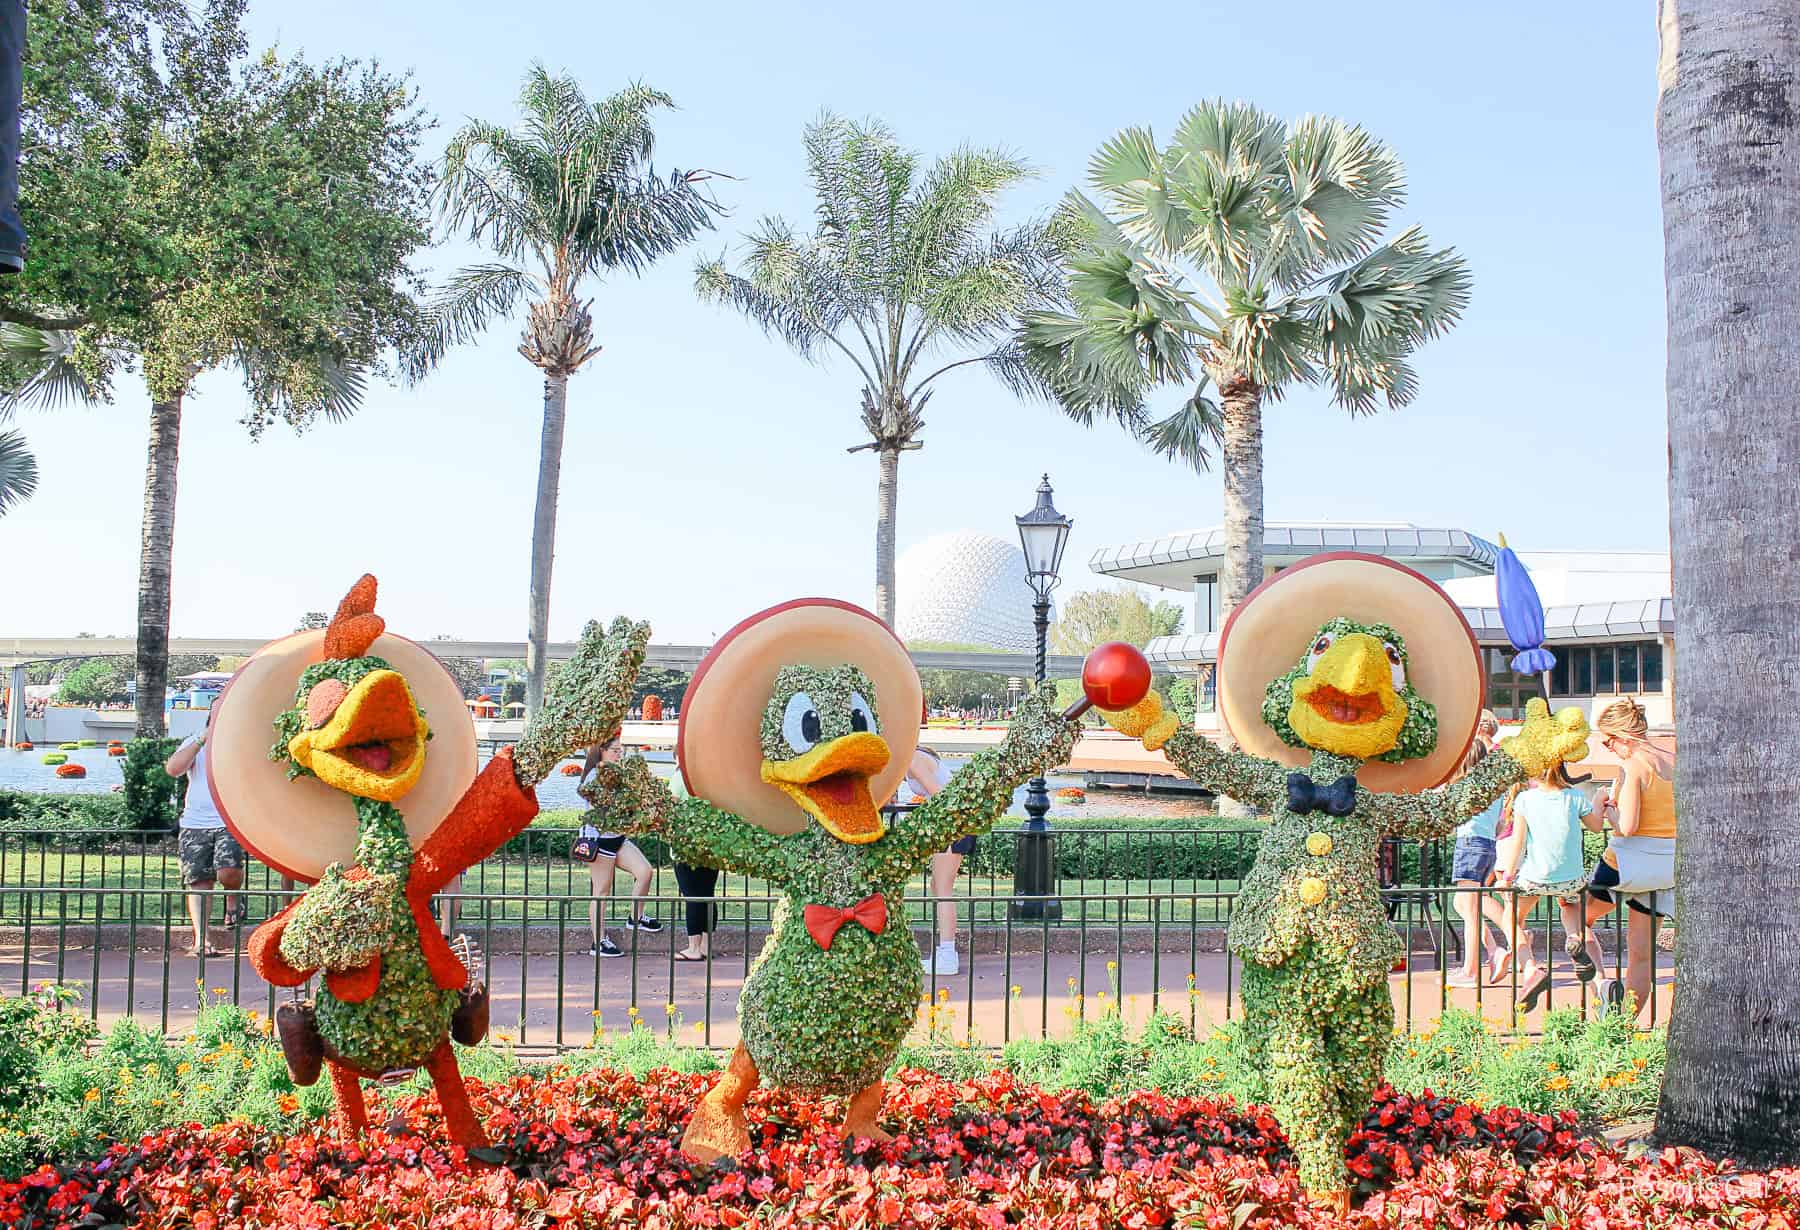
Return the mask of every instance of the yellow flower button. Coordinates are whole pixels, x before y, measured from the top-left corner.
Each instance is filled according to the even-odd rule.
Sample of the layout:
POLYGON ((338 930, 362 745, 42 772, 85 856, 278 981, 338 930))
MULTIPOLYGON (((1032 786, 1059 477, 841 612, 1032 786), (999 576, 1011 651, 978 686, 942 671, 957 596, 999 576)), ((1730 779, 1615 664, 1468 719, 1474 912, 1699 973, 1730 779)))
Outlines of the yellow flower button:
POLYGON ((1333 840, 1329 834, 1321 832, 1313 832, 1306 840, 1306 849, 1309 854, 1316 857, 1323 857, 1330 854, 1333 848, 1333 840))
POLYGON ((1307 877, 1300 882, 1299 889, 1299 895, 1303 904, 1307 906, 1316 906, 1325 900, 1327 893, 1327 887, 1325 881, 1316 877, 1307 877))

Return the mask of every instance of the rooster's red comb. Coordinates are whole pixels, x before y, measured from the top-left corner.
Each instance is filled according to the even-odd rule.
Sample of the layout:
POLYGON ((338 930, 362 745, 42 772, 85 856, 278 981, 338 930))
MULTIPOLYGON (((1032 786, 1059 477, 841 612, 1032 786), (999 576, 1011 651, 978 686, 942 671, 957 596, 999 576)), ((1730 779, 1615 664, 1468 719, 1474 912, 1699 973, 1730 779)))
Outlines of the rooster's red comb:
POLYGON ((385 621, 374 613, 378 581, 372 574, 364 574, 352 587, 341 602, 325 634, 324 649, 326 656, 333 659, 346 659, 364 656, 374 641, 385 629, 385 621))

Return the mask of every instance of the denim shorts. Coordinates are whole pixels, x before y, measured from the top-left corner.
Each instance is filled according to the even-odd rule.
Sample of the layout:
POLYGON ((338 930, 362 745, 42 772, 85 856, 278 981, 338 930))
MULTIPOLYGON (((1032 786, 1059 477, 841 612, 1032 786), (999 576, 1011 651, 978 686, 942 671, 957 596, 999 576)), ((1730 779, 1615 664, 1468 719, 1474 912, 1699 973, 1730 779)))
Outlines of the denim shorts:
POLYGON ((1460 836, 1456 842, 1453 855, 1452 881, 1470 881, 1478 885, 1485 884, 1496 865, 1496 843, 1493 839, 1476 836, 1460 836))

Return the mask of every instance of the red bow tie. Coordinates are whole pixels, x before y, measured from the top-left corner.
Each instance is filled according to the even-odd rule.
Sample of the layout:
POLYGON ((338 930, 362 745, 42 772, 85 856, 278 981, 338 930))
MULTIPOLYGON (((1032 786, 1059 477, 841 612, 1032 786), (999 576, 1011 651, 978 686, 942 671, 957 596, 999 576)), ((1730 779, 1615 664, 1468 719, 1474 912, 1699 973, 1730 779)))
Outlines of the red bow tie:
POLYGON ((888 916, 884 898, 879 894, 873 894, 848 909, 819 905, 807 905, 804 910, 804 921, 807 931, 823 950, 829 950, 837 933, 845 924, 853 921, 859 924, 872 934, 880 934, 885 928, 888 916))

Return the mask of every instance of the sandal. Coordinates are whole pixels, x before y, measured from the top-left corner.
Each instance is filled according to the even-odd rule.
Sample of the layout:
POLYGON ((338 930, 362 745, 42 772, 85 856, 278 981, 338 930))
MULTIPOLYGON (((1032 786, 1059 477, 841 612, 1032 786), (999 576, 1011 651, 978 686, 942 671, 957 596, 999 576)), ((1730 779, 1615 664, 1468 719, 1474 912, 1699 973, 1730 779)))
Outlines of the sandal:
POLYGON ((1573 934, 1566 938, 1564 948, 1574 966, 1579 980, 1583 983, 1591 982, 1597 975, 1598 969, 1586 946, 1585 937, 1573 934))
POLYGON ((240 926, 246 921, 248 913, 247 905, 241 900, 225 912, 222 924, 227 928, 235 929, 240 926))
POLYGON ((1550 969, 1546 965, 1532 980, 1525 989, 1520 1002, 1521 1011, 1528 1013, 1534 1011, 1538 1001, 1550 990, 1552 979, 1550 969))
POLYGON ((1498 985, 1504 982, 1511 971, 1513 962, 1513 950, 1509 947, 1498 951, 1491 960, 1488 978, 1488 985, 1498 985))
POLYGON ((706 963, 710 958, 706 955, 690 955, 682 951, 678 951, 673 956, 673 960, 678 963, 706 963))

